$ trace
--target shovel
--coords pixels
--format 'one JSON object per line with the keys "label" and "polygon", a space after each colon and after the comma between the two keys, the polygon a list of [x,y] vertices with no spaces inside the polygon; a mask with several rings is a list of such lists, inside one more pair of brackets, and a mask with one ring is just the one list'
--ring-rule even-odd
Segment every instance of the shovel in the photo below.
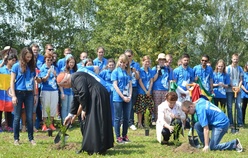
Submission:
{"label": "shovel", "polygon": [[234,118],[234,128],[231,128],[231,133],[234,134],[239,132],[239,129],[237,129],[237,119],[236,121],[237,113],[237,109],[236,105],[237,101],[237,94],[239,91],[239,87],[233,87],[232,90],[234,93],[235,103],[234,101],[235,105]]}
{"label": "shovel", "polygon": [[[60,142],[59,141],[61,140],[61,129],[60,129],[54,140],[55,145],[56,144]],[[69,123],[66,128],[65,132],[66,132],[71,124],[72,123]],[[70,136],[67,134],[65,134],[66,139]]]}
{"label": "shovel", "polygon": [[[189,144],[193,147],[198,148],[200,148],[200,145],[199,140],[197,136],[194,136],[194,127],[193,118],[193,114],[192,116],[192,127],[191,127],[189,132],[188,135]],[[191,132],[191,137],[190,135]]]}

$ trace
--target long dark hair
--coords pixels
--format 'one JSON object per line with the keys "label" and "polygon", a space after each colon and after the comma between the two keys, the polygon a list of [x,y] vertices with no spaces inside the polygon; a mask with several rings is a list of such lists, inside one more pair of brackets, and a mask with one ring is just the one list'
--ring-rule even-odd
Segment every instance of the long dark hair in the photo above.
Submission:
{"label": "long dark hair", "polygon": [[69,64],[70,60],[74,60],[75,62],[75,64],[73,68],[72,68],[75,73],[77,70],[77,66],[75,58],[72,56],[70,57],[66,60],[65,72],[68,72],[69,74],[70,70]]}
{"label": "long dark hair", "polygon": [[[34,55],[31,48],[27,47],[25,47],[21,50],[20,57],[20,64],[22,72],[26,72],[27,66],[29,67],[31,72],[35,72],[36,64],[36,63],[34,59]],[[28,53],[32,54],[32,56],[31,60],[27,63],[25,59],[26,54],[28,54]]]}

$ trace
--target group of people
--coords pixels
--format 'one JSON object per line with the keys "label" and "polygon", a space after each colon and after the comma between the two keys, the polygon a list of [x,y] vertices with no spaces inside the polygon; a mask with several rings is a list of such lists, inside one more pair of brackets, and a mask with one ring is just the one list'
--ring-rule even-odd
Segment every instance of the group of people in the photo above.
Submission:
{"label": "group of people", "polygon": [[[97,58],[93,60],[89,58],[86,52],[81,52],[78,64],[70,48],[64,49],[64,58],[57,60],[57,54],[51,44],[46,44],[44,55],[39,54],[39,47],[36,43],[30,46],[22,49],[18,59],[16,50],[10,47],[1,52],[2,58],[0,73],[10,74],[10,94],[13,107],[14,121],[13,119],[14,144],[19,145],[19,139],[20,121],[24,111],[26,117],[23,126],[27,126],[28,136],[29,140],[32,145],[36,144],[32,133],[37,130],[35,126],[35,120],[39,120],[43,122],[42,129],[44,132],[48,129],[57,130],[52,123],[59,111],[63,124],[73,123],[78,115],[81,125],[81,131],[83,136],[82,147],[82,151],[86,151],[89,153],[103,153],[108,149],[112,147],[114,142],[112,125],[114,129],[117,143],[131,142],[128,136],[128,129],[136,130],[137,128],[143,128],[143,115],[148,108],[152,115],[152,123],[156,125],[158,141],[164,144],[168,143],[170,136],[174,131],[174,124],[175,122],[182,128],[186,118],[186,114],[192,114],[196,112],[199,122],[196,129],[199,136],[204,146],[204,150],[210,149],[213,150],[236,149],[240,151],[242,147],[239,140],[234,140],[228,144],[224,145],[218,145],[225,132],[219,132],[220,127],[225,129],[233,126],[232,105],[236,91],[237,93],[236,103],[238,126],[242,127],[244,124],[248,92],[248,82],[247,63],[243,70],[238,64],[239,56],[233,53],[232,60],[232,64],[227,67],[222,59],[218,61],[214,71],[208,63],[209,59],[208,55],[203,55],[199,64],[192,68],[189,65],[191,57],[187,54],[183,54],[178,63],[178,67],[173,70],[171,66],[172,60],[172,55],[161,53],[157,56],[156,66],[151,67],[151,58],[147,55],[143,56],[141,61],[142,67],[138,62],[134,61],[134,54],[132,50],[128,49],[120,55],[116,63],[114,59],[106,59],[104,56],[104,47],[97,48]],[[201,80],[203,86],[209,93],[214,94],[214,105],[207,101],[200,99],[193,103],[184,101],[188,90],[188,85],[197,81]],[[172,80],[186,93],[181,93],[169,92]],[[217,131],[220,137],[216,138],[211,138],[210,143],[206,134],[209,129]],[[220,106],[224,112],[227,104],[227,111],[228,117],[217,107]],[[134,121],[134,113],[136,113],[138,122],[136,127]],[[243,99],[243,108],[241,108],[241,96]],[[49,117],[51,119],[50,124],[46,124]],[[11,121],[7,121],[11,128]],[[9,110],[7,116],[11,113]]]}

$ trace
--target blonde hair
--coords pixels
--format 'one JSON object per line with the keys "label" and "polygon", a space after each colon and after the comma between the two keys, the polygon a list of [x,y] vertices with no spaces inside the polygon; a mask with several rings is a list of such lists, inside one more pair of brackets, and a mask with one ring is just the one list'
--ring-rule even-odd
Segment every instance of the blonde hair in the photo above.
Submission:
{"label": "blonde hair", "polygon": [[120,62],[128,63],[127,64],[125,70],[127,71],[128,75],[130,75],[131,69],[130,68],[130,64],[128,58],[125,54],[121,54],[119,57],[118,61],[116,65],[116,68],[118,68],[120,64]]}
{"label": "blonde hair", "polygon": [[226,65],[224,61],[224,60],[221,59],[217,61],[219,62],[216,63],[215,69],[215,72],[218,72],[218,64],[221,63],[223,64],[223,72],[225,75],[226,71]]}
{"label": "blonde hair", "polygon": [[152,61],[151,60],[150,56],[146,55],[142,58],[142,61],[148,60]]}

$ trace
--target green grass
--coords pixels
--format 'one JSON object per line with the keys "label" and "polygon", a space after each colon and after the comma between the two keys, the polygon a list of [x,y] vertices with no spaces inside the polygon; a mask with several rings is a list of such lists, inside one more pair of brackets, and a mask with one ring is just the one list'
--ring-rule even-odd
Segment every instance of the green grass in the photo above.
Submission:
{"label": "green grass", "polygon": [[[143,158],[157,158],[168,157],[172,158],[177,157],[202,157],[213,158],[217,157],[219,158],[223,157],[227,158],[232,157],[248,157],[245,155],[248,155],[246,149],[243,153],[238,153],[235,151],[210,151],[205,153],[200,150],[197,152],[192,153],[186,152],[175,152],[176,146],[172,145],[169,146],[161,145],[156,141],[156,133],[155,128],[150,128],[150,136],[145,136],[145,132],[144,129],[139,129],[135,131],[129,130],[128,136],[132,142],[125,144],[120,145],[115,143],[113,148],[109,150],[104,156],[95,154],[90,156],[86,153],[76,154],[75,152],[80,148],[81,144],[82,137],[80,131],[78,127],[74,127],[71,129],[69,129],[67,133],[71,136],[68,138],[66,149],[60,150],[56,149],[57,146],[53,144],[54,138],[58,131],[53,132],[53,137],[48,137],[46,132],[39,132],[34,134],[35,140],[38,144],[35,146],[33,146],[28,142],[27,133],[20,133],[20,146],[13,146],[13,133],[8,133],[4,132],[0,133],[0,157],[8,157],[12,158],[17,157],[39,157],[44,158],[63,157],[111,157],[124,158],[128,157]],[[248,148],[248,126],[244,127],[246,128],[241,128],[239,133],[235,134],[231,134],[229,129],[229,133],[225,135],[221,142],[223,142],[237,138],[241,140],[244,149]],[[187,136],[188,131],[187,129],[183,138],[181,134],[179,139],[181,143],[188,143]]]}

